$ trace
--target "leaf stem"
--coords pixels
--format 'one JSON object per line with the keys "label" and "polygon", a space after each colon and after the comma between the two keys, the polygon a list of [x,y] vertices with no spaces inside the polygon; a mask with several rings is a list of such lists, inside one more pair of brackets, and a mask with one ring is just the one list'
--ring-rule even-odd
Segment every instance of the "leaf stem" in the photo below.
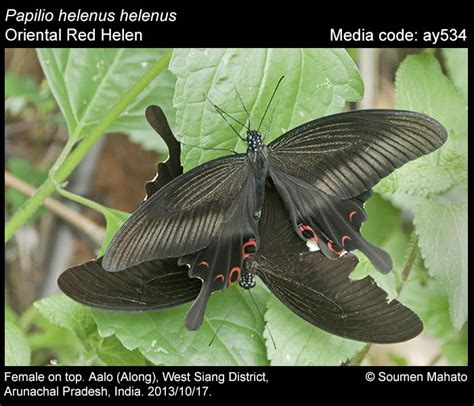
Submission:
{"label": "leaf stem", "polygon": [[[93,146],[100,138],[107,129],[147,86],[150,82],[162,72],[167,67],[170,60],[172,51],[168,49],[158,61],[153,64],[150,68],[109,111],[99,123],[92,129],[88,135],[83,138],[74,150],[68,155],[61,153],[57,160],[62,160],[59,165],[53,164],[54,170],[50,173],[50,177],[41,185],[35,195],[25,202],[23,206],[15,213],[5,227],[5,243],[10,239],[18,228],[22,226],[31,215],[36,211],[46,198],[53,194],[56,189],[56,185],[60,184],[65,181]],[[72,149],[74,144],[66,143],[67,149]]]}

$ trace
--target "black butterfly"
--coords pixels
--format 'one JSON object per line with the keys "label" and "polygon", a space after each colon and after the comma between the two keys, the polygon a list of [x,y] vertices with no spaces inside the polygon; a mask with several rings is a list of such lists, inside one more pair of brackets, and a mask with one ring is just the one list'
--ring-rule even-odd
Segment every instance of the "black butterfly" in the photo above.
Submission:
{"label": "black butterfly", "polygon": [[263,144],[259,131],[264,115],[257,130],[248,129],[246,141],[248,146],[247,153],[215,159],[179,176],[145,201],[124,224],[111,242],[102,261],[104,270],[115,272],[155,259],[180,257],[179,263],[190,265],[189,276],[203,280],[199,296],[186,315],[186,326],[193,331],[201,325],[208,298],[213,291],[222,290],[240,279],[244,260],[259,249],[262,242],[258,227],[265,200],[265,183],[270,179],[282,199],[295,233],[313,250],[319,249],[326,257],[335,259],[354,249],[360,249],[380,272],[389,272],[393,263],[387,253],[364,239],[358,231],[366,218],[362,203],[370,196],[370,189],[382,178],[405,163],[435,150],[445,142],[447,134],[443,126],[432,118],[415,112],[391,110],[362,110],[337,114],[314,120],[289,131],[268,145]]}
{"label": "black butterfly", "polygon": [[[147,199],[114,238],[102,262],[92,262],[67,270],[59,280],[60,288],[76,300],[93,306],[134,310],[159,309],[192,300],[200,289],[198,298],[188,312],[185,323],[189,329],[197,329],[201,323],[209,294],[239,280],[242,288],[254,287],[256,273],[286,305],[306,320],[335,334],[364,341],[383,342],[403,341],[418,334],[423,326],[416,315],[396,301],[386,304],[386,294],[368,277],[361,281],[351,281],[347,278],[358,260],[347,253],[337,261],[330,260],[354,248],[362,249],[380,270],[389,271],[392,262],[386,253],[362,239],[358,230],[365,219],[363,203],[370,195],[370,189],[379,179],[404,162],[434,150],[446,140],[446,132],[440,124],[426,116],[410,112],[376,110],[345,113],[317,120],[292,130],[266,147],[261,141],[258,131],[248,131],[248,154],[217,159],[176,178]],[[164,136],[155,119],[160,109],[152,107],[147,110],[147,119]],[[186,267],[178,266],[174,260],[159,257],[180,257],[179,264],[191,264],[189,275],[203,280],[202,287],[196,279],[188,280]],[[101,271],[102,267],[108,270],[129,269],[112,275]],[[308,252],[305,242],[313,249],[319,247],[322,252]],[[311,178],[310,170],[322,176]],[[339,184],[345,178],[348,186]]]}

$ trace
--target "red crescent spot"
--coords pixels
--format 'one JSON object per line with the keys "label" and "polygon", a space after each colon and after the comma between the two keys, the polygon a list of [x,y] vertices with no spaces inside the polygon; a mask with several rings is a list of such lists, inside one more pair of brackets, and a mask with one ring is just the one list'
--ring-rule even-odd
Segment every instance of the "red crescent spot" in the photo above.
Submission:
{"label": "red crescent spot", "polygon": [[345,235],[344,235],[341,240],[341,243],[343,247],[345,243],[345,240],[351,240],[351,238],[349,236]]}
{"label": "red crescent spot", "polygon": [[312,241],[317,244],[318,243],[318,239],[314,230],[311,226],[306,225],[302,225],[298,227],[301,233],[306,230],[310,231],[314,236],[314,237],[308,239],[311,241]]}
{"label": "red crescent spot", "polygon": [[209,268],[209,266],[208,262],[204,261],[201,262],[197,265],[200,266],[204,266],[208,268]]}
{"label": "red crescent spot", "polygon": [[242,248],[243,256],[245,258],[246,258],[251,254],[245,252],[246,247],[251,246],[257,247],[257,244],[255,240],[250,240],[245,243],[244,244]]}
{"label": "red crescent spot", "polygon": [[[229,275],[228,284],[231,285],[238,281],[238,278],[239,280],[241,270],[240,267],[236,267],[232,268]],[[235,272],[237,272],[237,278],[233,281],[232,282],[232,277]]]}
{"label": "red crescent spot", "polygon": [[357,214],[357,211],[352,211],[349,215],[349,220],[352,221],[352,217]]}
{"label": "red crescent spot", "polygon": [[219,278],[221,281],[224,281],[224,275],[222,274],[218,274],[219,275],[216,275],[215,280],[216,282]]}
{"label": "red crescent spot", "polygon": [[342,250],[338,251],[334,249],[333,245],[333,241],[329,240],[327,244],[328,248],[334,253],[338,255],[339,255],[344,251]]}

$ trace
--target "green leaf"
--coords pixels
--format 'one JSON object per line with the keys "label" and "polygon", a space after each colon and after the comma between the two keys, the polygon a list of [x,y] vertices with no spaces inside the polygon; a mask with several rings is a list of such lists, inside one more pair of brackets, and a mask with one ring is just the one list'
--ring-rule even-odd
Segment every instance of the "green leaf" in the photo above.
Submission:
{"label": "green leaf", "polygon": [[5,322],[5,366],[25,366],[30,365],[30,350],[27,339],[24,334],[15,324],[7,320]]}
{"label": "green leaf", "polygon": [[364,348],[365,343],[345,339],[328,333],[313,326],[297,316],[282,304],[279,300],[272,296],[268,302],[265,318],[276,343],[275,349],[266,330],[264,334],[267,341],[268,356],[272,365],[295,366],[324,366],[339,365],[351,358]]}
{"label": "green leaf", "polygon": [[[97,125],[114,104],[142,77],[151,64],[160,59],[165,50],[160,49],[96,48],[47,48],[38,50],[39,59],[52,91],[66,120],[71,139],[76,140],[87,135],[92,128]],[[111,132],[127,132],[148,129],[144,115],[145,108],[150,104],[160,104],[163,108],[173,123],[173,116],[171,106],[171,98],[174,87],[174,77],[167,70],[153,80],[148,86],[107,130]]]}
{"label": "green leaf", "polygon": [[441,353],[445,356],[448,361],[449,365],[463,366],[467,365],[468,360],[467,356],[468,342],[467,330],[467,326],[464,326],[464,328],[444,343],[441,347]]}
{"label": "green leaf", "polygon": [[415,111],[427,114],[441,122],[449,132],[448,141],[439,150],[408,163],[380,182],[374,189],[380,193],[407,193],[412,195],[425,197],[446,192],[452,187],[458,185],[465,185],[467,180],[467,109],[465,100],[453,84],[442,72],[438,61],[429,54],[408,56],[399,67],[396,78],[396,103],[398,108]]}
{"label": "green leaf", "polygon": [[427,275],[425,277],[418,275],[418,277],[412,277],[404,286],[399,298],[400,301],[417,313],[422,320],[424,325],[424,332],[433,337],[441,339],[445,339],[451,335],[453,331],[449,313],[449,306],[447,294],[440,283]]}
{"label": "green leaf", "polygon": [[9,321],[13,323],[14,323],[17,321],[18,317],[16,313],[6,304],[5,303],[4,311],[4,315],[5,321]]}
{"label": "green leaf", "polygon": [[139,130],[129,131],[128,136],[129,140],[135,143],[140,145],[144,150],[156,152],[165,157],[167,156],[168,152],[167,147],[163,139],[151,130],[147,129],[145,130]]}
{"label": "green leaf", "polygon": [[97,329],[93,318],[91,314],[91,309],[72,300],[63,294],[58,294],[38,301],[33,304],[44,317],[52,323],[60,327],[67,329],[76,335],[86,350],[90,352],[95,352],[97,341],[95,338]]}
{"label": "green leaf", "polygon": [[431,201],[425,201],[416,207],[414,221],[422,255],[430,274],[441,282],[449,296],[451,317],[454,327],[459,330],[467,319],[467,275],[468,269],[467,258],[468,254],[467,240],[468,236],[467,227],[467,203],[446,203]]}
{"label": "green leaf", "polygon": [[83,347],[78,338],[71,331],[53,324],[40,313],[36,307],[32,306],[25,311],[21,317],[20,324],[24,330],[28,332],[27,338],[31,349],[31,365],[47,365],[53,363],[56,365],[73,365],[79,363],[82,358]]}
{"label": "green leaf", "polygon": [[115,336],[104,338],[97,349],[98,356],[107,366],[139,366],[146,365],[146,361],[142,354],[138,350],[128,351]]}
{"label": "green leaf", "polygon": [[[208,304],[203,324],[197,332],[189,332],[184,325],[184,318],[189,304],[163,311],[134,314],[94,310],[93,314],[98,326],[100,335],[104,337],[115,335],[129,351],[137,349],[154,364],[175,365],[268,365],[263,335],[264,323],[247,292],[238,287],[230,287],[222,294],[218,292],[212,295]],[[257,287],[252,291],[260,309],[264,308],[268,295],[263,289]],[[224,319],[227,319],[220,329],[211,346],[208,346]]]}
{"label": "green leaf", "polygon": [[448,72],[450,78],[456,86],[463,94],[467,101],[468,81],[468,75],[467,71],[468,63],[467,58],[468,54],[467,52],[467,48],[443,48],[442,52]]}
{"label": "green leaf", "polygon": [[[339,112],[344,108],[345,102],[359,100],[363,94],[363,83],[355,64],[344,49],[249,49],[175,49],[170,64],[170,69],[177,77],[176,88],[173,102],[176,109],[176,133],[181,135],[185,143],[207,147],[230,148],[243,152],[246,146],[232,131],[207,100],[207,97],[238,120],[244,123],[248,118],[237,96],[237,89],[250,115],[253,128],[257,128],[277,83],[281,76],[286,75],[261,128],[263,135],[271,129],[265,142],[269,142],[289,129],[315,118]],[[184,146],[182,153],[183,168],[187,170],[226,153],[222,153]],[[246,135],[246,130],[237,124],[233,123],[242,136]]]}
{"label": "green leaf", "polygon": [[[386,240],[392,235],[393,231],[400,227],[400,218],[399,211],[388,201],[378,194],[374,194],[367,202],[364,207],[367,214],[368,220],[362,225],[361,232],[366,239],[377,245],[383,245]],[[380,231],[384,229],[384,233]]]}

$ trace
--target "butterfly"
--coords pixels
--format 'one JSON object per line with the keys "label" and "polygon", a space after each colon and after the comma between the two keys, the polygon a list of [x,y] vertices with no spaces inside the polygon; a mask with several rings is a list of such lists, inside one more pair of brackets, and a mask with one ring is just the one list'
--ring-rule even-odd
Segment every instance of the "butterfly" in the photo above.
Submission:
{"label": "butterfly", "polygon": [[[243,264],[247,257],[258,251],[262,242],[259,232],[259,223],[265,200],[265,183],[271,181],[282,200],[295,234],[305,242],[310,250],[320,250],[326,258],[336,259],[355,249],[361,250],[380,272],[387,273],[393,267],[389,254],[363,238],[359,230],[366,217],[362,204],[370,195],[370,190],[379,180],[407,162],[434,151],[447,140],[447,132],[441,124],[426,115],[408,111],[388,110],[366,110],[352,111],[323,117],[294,128],[267,145],[263,142],[259,130],[277,89],[277,84],[256,131],[247,126],[246,142],[248,147],[247,153],[221,157],[205,163],[175,178],[145,201],[128,219],[111,241],[102,260],[102,267],[109,272],[120,271],[153,259],[179,258],[178,263],[189,266],[189,277],[202,279],[200,294],[188,311],[185,322],[188,329],[195,330],[201,325],[208,299],[213,291],[222,290],[240,280]],[[218,112],[226,119],[221,109],[216,106]]]}
{"label": "butterfly", "polygon": [[[169,162],[174,159],[174,170],[162,167],[167,183],[156,187],[113,240],[104,258],[68,270],[60,277],[59,284],[64,292],[82,303],[105,308],[144,310],[164,308],[195,299],[186,317],[186,326],[194,331],[201,323],[207,301],[212,291],[221,290],[238,281],[243,288],[253,288],[257,274],[287,306],[306,320],[335,334],[364,341],[379,342],[395,342],[414,337],[422,330],[422,324],[416,315],[397,301],[386,303],[386,295],[369,277],[359,281],[349,281],[348,276],[357,263],[357,258],[346,252],[359,247],[383,272],[391,267],[390,256],[360,237],[359,229],[366,216],[362,206],[371,194],[370,189],[387,171],[382,168],[383,159],[389,161],[392,169],[411,159],[435,149],[447,139],[444,128],[433,119],[416,113],[385,110],[375,110],[340,114],[313,121],[291,131],[267,146],[262,143],[258,131],[247,131],[248,154],[216,159],[174,179],[165,173],[179,173],[171,148]],[[304,172],[301,165],[314,165],[314,172],[332,170],[333,176],[311,180],[310,174]],[[146,114],[149,122],[163,137],[163,128],[158,128],[159,107],[150,107]],[[345,190],[339,183],[342,175],[353,181]],[[295,161],[290,152],[301,155],[297,166],[284,165]],[[349,162],[337,167],[336,162],[345,159]],[[392,150],[393,156],[380,151]],[[105,270],[122,272],[108,274]],[[370,162],[360,167],[364,159]]]}

